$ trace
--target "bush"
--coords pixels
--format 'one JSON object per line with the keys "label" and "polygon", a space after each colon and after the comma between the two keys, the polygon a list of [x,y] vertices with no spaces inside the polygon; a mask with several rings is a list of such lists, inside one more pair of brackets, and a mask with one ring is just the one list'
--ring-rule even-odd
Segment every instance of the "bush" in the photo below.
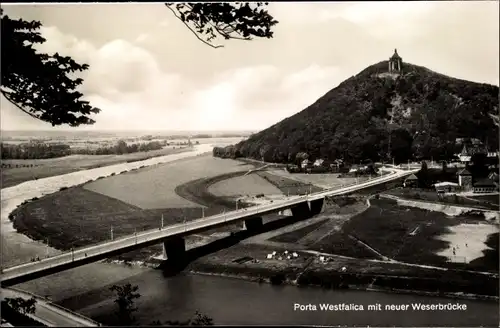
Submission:
{"label": "bush", "polygon": [[58,190],[62,191],[68,189],[68,187],[64,186],[65,187],[62,187]]}
{"label": "bush", "polygon": [[270,281],[270,283],[273,285],[280,285],[284,283],[285,281],[285,275],[283,274],[278,274],[271,276]]}

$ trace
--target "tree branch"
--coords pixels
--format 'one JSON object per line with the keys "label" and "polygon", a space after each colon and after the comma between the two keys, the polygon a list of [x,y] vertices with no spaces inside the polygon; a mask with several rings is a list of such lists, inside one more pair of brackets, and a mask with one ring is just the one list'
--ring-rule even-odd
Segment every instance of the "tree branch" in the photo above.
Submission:
{"label": "tree branch", "polygon": [[167,4],[165,4],[168,9],[173,13],[173,15],[183,23],[196,37],[196,38],[205,44],[213,48],[220,48],[225,47],[222,45],[214,45],[206,41],[199,37],[197,33],[185,22],[179,17],[171,7]]}
{"label": "tree branch", "polygon": [[8,95],[10,93],[5,92],[4,90],[0,90],[0,91],[5,98],[12,104],[16,106],[16,107],[30,116],[38,120],[40,120],[40,118],[30,112],[26,110],[20,106],[15,102],[11,99],[10,99]]}

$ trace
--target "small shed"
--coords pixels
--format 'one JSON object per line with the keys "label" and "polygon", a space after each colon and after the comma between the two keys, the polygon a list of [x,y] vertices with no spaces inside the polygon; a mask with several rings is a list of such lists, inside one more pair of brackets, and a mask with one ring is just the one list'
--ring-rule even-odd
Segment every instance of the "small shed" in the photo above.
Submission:
{"label": "small shed", "polygon": [[488,179],[484,179],[477,181],[473,186],[473,192],[476,193],[491,193],[496,191],[497,190],[497,186],[496,185],[492,180]]}
{"label": "small shed", "polygon": [[460,190],[460,185],[456,183],[450,182],[440,182],[435,184],[434,185],[434,186],[437,192],[440,193],[442,192],[447,193],[451,193],[456,192]]}
{"label": "small shed", "polygon": [[411,174],[411,175],[407,177],[404,181],[403,186],[406,187],[417,187],[418,185],[418,178],[414,175],[416,174]]}

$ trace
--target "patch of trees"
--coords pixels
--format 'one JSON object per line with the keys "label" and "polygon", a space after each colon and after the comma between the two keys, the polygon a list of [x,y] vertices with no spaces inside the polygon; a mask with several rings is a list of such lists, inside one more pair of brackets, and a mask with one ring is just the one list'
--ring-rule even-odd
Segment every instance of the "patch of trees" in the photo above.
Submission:
{"label": "patch of trees", "polygon": [[145,143],[141,143],[127,144],[124,140],[119,140],[114,146],[106,147],[101,147],[94,149],[75,149],[73,153],[77,154],[94,155],[119,155],[140,152],[144,152],[162,149],[165,143],[157,141],[153,141]]}
{"label": "patch of trees", "polygon": [[14,326],[39,326],[43,327],[44,325],[28,316],[35,313],[36,309],[36,302],[37,302],[35,298],[26,299],[20,297],[16,298],[6,298],[1,301],[1,310],[2,318]]}
{"label": "patch of trees", "polygon": [[453,158],[456,151],[456,138],[477,138],[487,145],[491,151],[498,149],[499,135],[498,127],[490,115],[498,115],[498,96],[499,90],[497,86],[476,83],[452,78],[415,65],[405,64],[405,74],[394,79],[375,75],[387,71],[387,60],[367,68],[357,75],[346,80],[304,110],[264,130],[252,135],[247,139],[235,145],[231,152],[240,152],[242,156],[277,163],[294,163],[299,153],[307,153],[310,159],[318,158],[334,160],[341,159],[350,163],[356,163],[365,159],[376,161],[393,161],[397,164],[414,159],[420,160],[424,159],[445,160]]}
{"label": "patch of trees", "polygon": [[428,168],[427,162],[423,161],[421,165],[421,169],[415,174],[418,179],[418,187],[424,189],[430,189],[434,190],[433,184],[444,181],[458,183],[457,168],[451,168],[443,164],[441,169],[433,168]]}
{"label": "patch of trees", "polygon": [[[140,152],[147,152],[162,149],[167,142],[154,141],[146,143],[141,143],[127,144],[124,140],[120,140],[113,146],[105,147],[101,147],[93,149],[71,149],[69,145],[63,144],[40,143],[10,144],[0,144],[1,158],[4,159],[42,159],[62,157],[73,154],[94,155],[119,155]],[[19,167],[15,164],[10,164],[5,167]]]}
{"label": "patch of trees", "polygon": [[[88,69],[90,65],[77,63],[70,56],[61,56],[58,52],[52,55],[36,52],[37,45],[45,43],[46,39],[42,37],[39,29],[43,25],[38,21],[26,21],[22,19],[10,19],[0,8],[2,45],[1,50],[1,82],[0,91],[5,98],[20,110],[37,119],[50,123],[54,126],[66,124],[73,126],[96,123],[91,116],[100,112],[100,108],[95,108],[82,98],[83,94],[76,89],[84,82],[78,73]],[[251,40],[255,38],[273,38],[272,27],[278,23],[266,10],[267,3],[215,3],[165,3],[166,8],[189,29],[196,38],[207,45],[216,48],[224,47],[217,40]]]}
{"label": "patch of trees", "polygon": [[242,154],[234,147],[236,146],[228,146],[224,147],[214,147],[212,152],[214,157],[225,158],[231,158],[233,159],[237,158],[242,157]]}
{"label": "patch of trees", "polygon": [[[114,301],[117,306],[115,313],[119,325],[132,325],[137,322],[134,314],[138,309],[134,302],[141,297],[138,286],[129,283],[124,285],[114,285],[109,288],[114,293],[116,297]],[[197,311],[196,311],[195,315],[191,318],[185,321],[168,321],[162,322],[158,320],[153,321],[150,325],[155,326],[167,325],[184,326],[200,326],[213,325],[213,319]]]}
{"label": "patch of trees", "polygon": [[42,143],[38,142],[29,142],[31,143],[17,144],[8,144],[0,143],[0,153],[2,159],[43,159],[67,156],[71,154],[71,150],[69,145],[63,144]]}

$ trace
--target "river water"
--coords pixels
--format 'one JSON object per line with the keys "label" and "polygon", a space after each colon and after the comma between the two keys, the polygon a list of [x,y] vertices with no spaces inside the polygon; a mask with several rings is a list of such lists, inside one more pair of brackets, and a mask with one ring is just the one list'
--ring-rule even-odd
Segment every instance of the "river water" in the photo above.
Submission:
{"label": "river water", "polygon": [[[155,320],[186,320],[197,310],[212,317],[216,324],[263,324],[300,325],[425,326],[497,326],[499,321],[499,304],[494,302],[471,301],[422,296],[359,291],[334,291],[308,287],[275,286],[222,277],[183,274],[173,277],[164,277],[161,271],[148,268],[105,263],[94,263],[15,286],[50,298],[66,307],[105,323],[109,321],[115,305],[109,287],[114,284],[132,283],[139,286],[141,297],[137,302],[138,310],[136,314],[138,324],[146,325]],[[2,189],[1,235],[2,239],[2,261],[4,267],[26,261],[42,252],[58,252],[13,231],[7,215],[24,200],[57,191],[60,187],[78,184],[104,175],[108,175],[141,166],[171,161],[203,153],[209,150],[210,145],[201,145],[195,151],[160,157],[138,162],[121,164],[26,182],[14,187]],[[467,310],[443,311],[412,311],[411,304],[459,303],[461,307],[466,306]],[[319,309],[320,304],[340,304],[352,304],[365,307],[363,311],[323,311]],[[410,304],[410,309],[397,311],[384,310],[385,305]],[[294,304],[315,305],[316,311],[294,311]],[[368,304],[381,304],[381,311],[368,311]]]}

